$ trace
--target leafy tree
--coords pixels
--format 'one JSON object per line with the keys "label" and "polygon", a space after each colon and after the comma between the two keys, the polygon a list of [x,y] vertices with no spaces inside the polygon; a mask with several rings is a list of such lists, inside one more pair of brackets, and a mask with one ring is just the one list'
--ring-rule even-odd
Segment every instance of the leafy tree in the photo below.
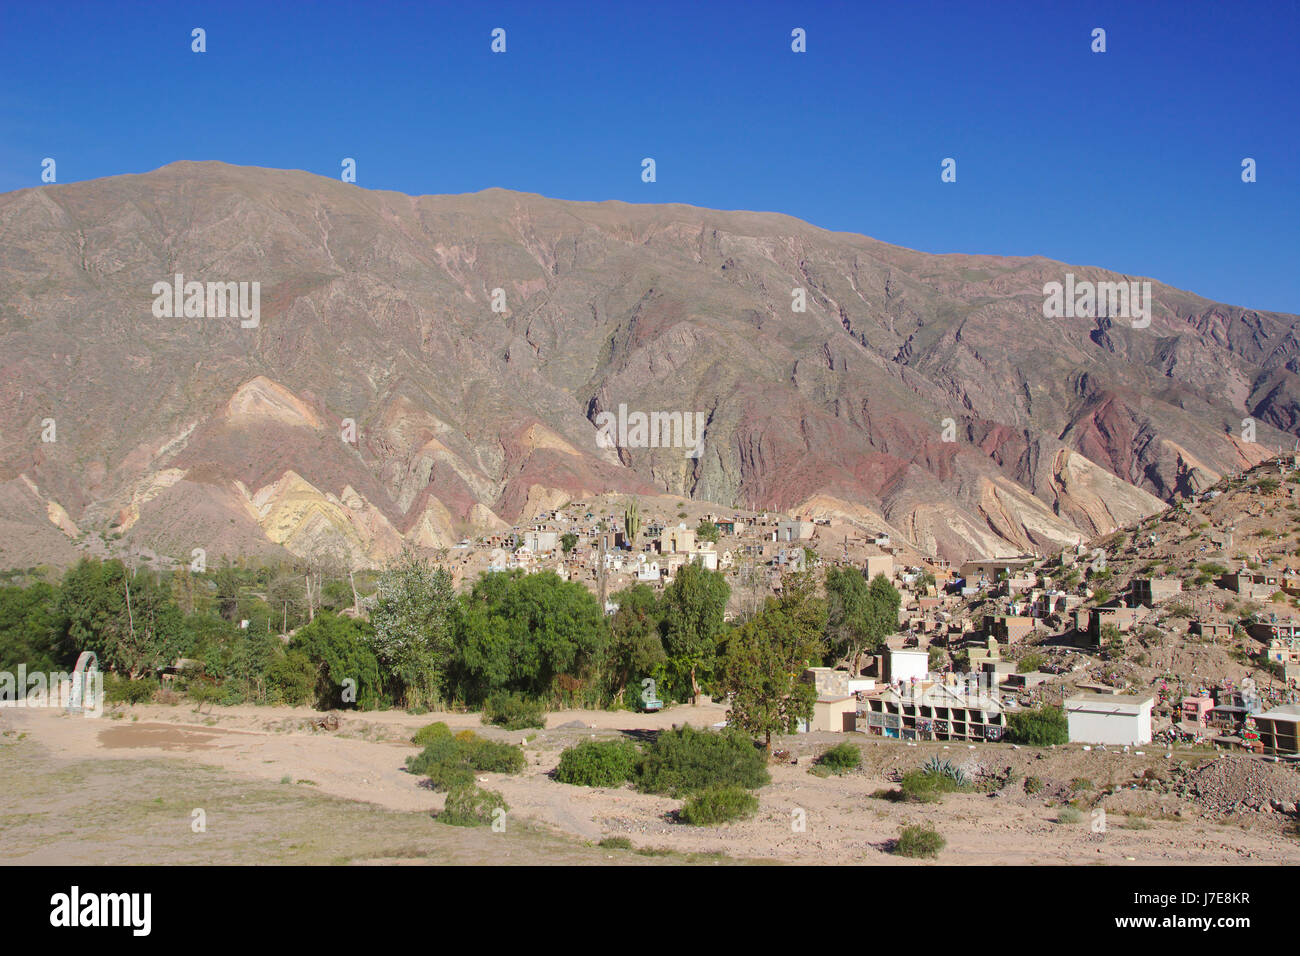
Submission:
{"label": "leafy tree", "polygon": [[770,751],[772,733],[794,733],[799,720],[811,720],[817,692],[812,684],[802,680],[802,672],[810,663],[818,661],[825,650],[822,637],[826,624],[825,601],[816,597],[810,573],[787,576],[781,597],[769,599],[762,611],[741,626],[728,640],[723,660],[721,686],[730,696],[727,723],[763,738],[765,747]]}
{"label": "leafy tree", "polygon": [[897,632],[899,611],[901,606],[901,596],[882,572],[877,574],[869,583],[867,602],[867,631],[869,646],[874,652],[883,645],[886,637]]}
{"label": "leafy tree", "polygon": [[827,570],[825,582],[828,606],[827,635],[831,649],[841,661],[848,664],[854,674],[860,673],[863,654],[876,653],[888,635],[896,632],[901,596],[884,575],[879,573],[869,583],[858,569],[833,567]]}
{"label": "leafy tree", "polygon": [[719,527],[713,522],[701,519],[696,529],[695,533],[697,538],[703,541],[708,541],[716,544],[720,539],[721,533]]}
{"label": "leafy tree", "polygon": [[60,662],[58,604],[58,591],[47,582],[37,582],[28,587],[7,586],[0,589],[0,670],[12,672],[22,663],[31,671],[55,671]]}
{"label": "leafy tree", "polygon": [[723,630],[723,618],[730,589],[721,573],[708,570],[700,565],[691,563],[682,566],[664,596],[666,616],[665,647],[672,662],[684,673],[689,674],[693,704],[698,705],[700,671],[711,663],[716,653],[716,646]]}
{"label": "leafy tree", "polygon": [[562,550],[565,555],[570,554],[574,549],[578,542],[578,536],[572,532],[566,532],[561,537],[560,541]]}
{"label": "leafy tree", "polygon": [[349,617],[322,610],[312,622],[299,629],[289,647],[303,652],[317,667],[318,676],[314,692],[317,705],[324,709],[354,706],[360,709],[370,709],[378,705],[383,693],[379,663],[371,647],[369,625]]}
{"label": "leafy tree", "polygon": [[519,570],[482,575],[462,601],[456,620],[454,678],[458,691],[467,700],[477,701],[496,691],[517,691],[537,698],[552,692],[555,679],[563,674],[576,678],[590,674],[606,652],[608,631],[601,608],[588,590],[579,583],[565,581],[551,571],[528,575]]}
{"label": "leafy tree", "polygon": [[868,648],[868,582],[862,572],[856,568],[832,566],[826,570],[825,581],[828,613],[827,636],[829,647],[838,660],[847,664],[854,675],[860,673],[861,658]]}
{"label": "leafy tree", "polygon": [[158,672],[162,667],[172,664],[188,647],[189,642],[182,615],[172,599],[168,588],[151,572],[129,573],[120,561],[101,561],[85,558],[64,574],[57,609],[60,620],[60,638],[69,658],[84,650],[94,651],[104,667],[133,679]]}
{"label": "leafy tree", "polygon": [[658,596],[648,584],[636,584],[618,593],[613,599],[619,607],[610,620],[611,635],[609,661],[611,696],[620,700],[629,684],[639,684],[640,679],[649,675],[667,660],[661,633],[664,611]]}
{"label": "leafy tree", "polygon": [[275,660],[269,670],[268,679],[270,694],[273,700],[294,706],[306,704],[312,700],[318,679],[318,667],[301,649],[292,649]]}
{"label": "leafy tree", "polygon": [[408,547],[380,575],[370,620],[374,630],[371,640],[372,649],[381,664],[396,681],[396,694],[407,707],[430,706],[440,698],[454,654],[451,616],[454,600],[451,577],[444,569],[435,567]]}

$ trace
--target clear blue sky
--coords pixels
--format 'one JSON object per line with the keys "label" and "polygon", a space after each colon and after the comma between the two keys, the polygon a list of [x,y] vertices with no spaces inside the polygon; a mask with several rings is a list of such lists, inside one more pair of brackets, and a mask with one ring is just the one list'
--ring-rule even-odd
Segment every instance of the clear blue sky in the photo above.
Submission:
{"label": "clear blue sky", "polygon": [[[40,184],[41,159],[55,157],[60,183],[149,170],[183,158],[305,170],[337,177],[343,156],[357,159],[359,185],[417,194],[469,192],[497,185],[567,199],[663,202],[775,211],[925,251],[1035,254],[1152,277],[1234,305],[1300,312],[1300,2],[1064,2],[712,2],[332,3],[34,3],[0,0],[0,191]],[[495,56],[489,49],[492,28],[507,29],[507,53]],[[190,52],[190,30],[207,29],[207,53]],[[1107,53],[1090,52],[1092,28],[1107,30]],[[944,157],[957,159],[957,183],[939,181]],[[792,28],[807,30],[807,54],[790,50]],[[641,159],[656,159],[658,182],[641,182]],[[1241,182],[1242,158],[1257,160],[1258,182]]]}

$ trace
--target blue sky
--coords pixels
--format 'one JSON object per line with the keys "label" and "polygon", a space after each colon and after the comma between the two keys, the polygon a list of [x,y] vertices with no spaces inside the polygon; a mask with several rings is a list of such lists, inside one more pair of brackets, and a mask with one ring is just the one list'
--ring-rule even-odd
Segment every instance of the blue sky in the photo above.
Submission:
{"label": "blue sky", "polygon": [[[1153,277],[1228,303],[1300,314],[1300,0],[1259,3],[1156,2],[802,3],[619,2],[431,3],[22,3],[0,0],[0,191],[40,185],[41,160],[56,158],[59,183],[144,171],[184,158],[302,169],[337,178],[343,156],[357,159],[359,185],[417,194],[470,192],[496,185],[566,199],[688,203],[716,208],[770,210],[925,251],[1041,255]],[[957,159],[957,183],[939,181],[944,157]],[[207,30],[207,53],[190,52],[193,27]],[[641,159],[656,159],[657,183],[641,182]],[[489,51],[494,27],[506,29],[506,54]],[[807,53],[789,49],[794,27],[807,30]],[[1258,182],[1240,181],[1244,157],[1256,159]],[[1090,51],[1093,28],[1106,29],[1107,52]]]}

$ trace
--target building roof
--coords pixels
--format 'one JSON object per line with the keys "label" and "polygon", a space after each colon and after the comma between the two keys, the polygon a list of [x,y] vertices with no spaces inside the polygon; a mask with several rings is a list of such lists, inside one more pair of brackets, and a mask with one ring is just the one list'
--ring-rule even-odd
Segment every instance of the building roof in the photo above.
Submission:
{"label": "building roof", "polygon": [[1296,722],[1300,722],[1300,705],[1294,704],[1281,705],[1261,714],[1253,715],[1258,718]]}
{"label": "building roof", "polygon": [[1065,700],[1065,709],[1103,713],[1135,715],[1147,706],[1155,704],[1152,696],[1093,694],[1085,693],[1076,695]]}

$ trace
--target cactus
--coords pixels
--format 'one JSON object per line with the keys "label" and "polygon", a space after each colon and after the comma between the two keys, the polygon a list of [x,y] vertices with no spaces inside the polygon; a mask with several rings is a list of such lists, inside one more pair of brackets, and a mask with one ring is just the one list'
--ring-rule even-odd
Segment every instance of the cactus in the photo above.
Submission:
{"label": "cactus", "polygon": [[629,547],[634,547],[636,539],[639,533],[641,525],[639,514],[639,505],[635,498],[630,505],[625,509],[624,520],[624,525]]}

